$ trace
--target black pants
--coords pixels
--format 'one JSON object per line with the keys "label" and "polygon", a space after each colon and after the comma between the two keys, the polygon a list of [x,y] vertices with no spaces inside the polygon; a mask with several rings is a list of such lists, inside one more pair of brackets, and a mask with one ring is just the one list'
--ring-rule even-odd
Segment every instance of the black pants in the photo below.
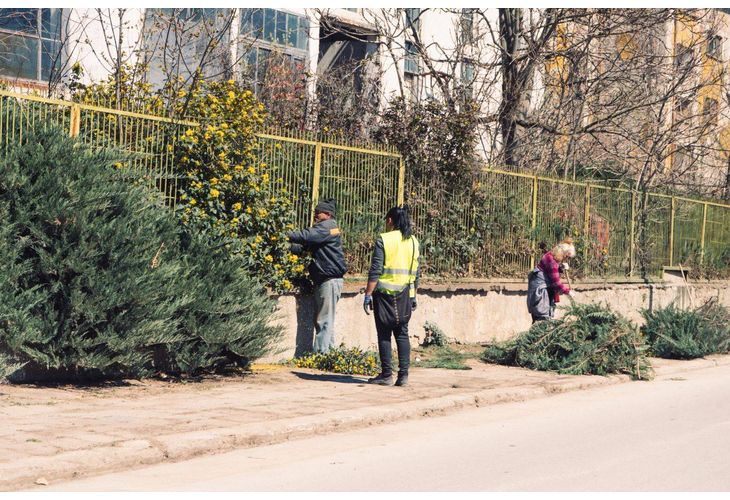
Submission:
{"label": "black pants", "polygon": [[381,295],[376,291],[374,295],[375,323],[377,332],[379,353],[381,362],[381,373],[385,376],[391,376],[393,372],[392,361],[392,351],[391,336],[395,337],[398,355],[399,368],[398,373],[403,375],[408,374],[410,362],[410,343],[408,335],[408,324],[411,314],[411,304],[407,291],[397,297]]}
{"label": "black pants", "polygon": [[399,374],[408,374],[410,359],[410,342],[408,336],[408,323],[402,324],[395,327],[391,327],[380,324],[376,320],[376,328],[377,332],[379,353],[381,362],[381,373],[385,376],[389,376],[393,374],[392,361],[392,352],[391,335],[395,336],[396,343],[398,354]]}

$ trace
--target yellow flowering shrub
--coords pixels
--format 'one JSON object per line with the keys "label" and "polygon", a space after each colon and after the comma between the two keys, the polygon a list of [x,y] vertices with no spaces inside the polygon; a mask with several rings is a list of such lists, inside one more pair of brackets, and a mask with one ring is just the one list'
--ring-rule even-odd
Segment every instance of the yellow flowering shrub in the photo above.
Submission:
{"label": "yellow flowering shrub", "polygon": [[77,102],[135,111],[155,115],[165,115],[197,123],[180,129],[174,137],[166,133],[151,133],[145,128],[112,126],[107,120],[116,120],[116,115],[93,114],[94,125],[84,127],[87,133],[95,134],[96,143],[135,145],[132,149],[139,149],[140,141],[145,141],[143,152],[172,155],[176,174],[183,178],[176,202],[183,222],[194,225],[211,237],[222,237],[234,240],[228,244],[231,251],[240,252],[249,270],[276,292],[290,291],[305,278],[304,267],[299,260],[292,260],[285,232],[291,228],[294,216],[290,199],[279,185],[278,178],[267,164],[259,159],[256,134],[266,119],[266,110],[251,92],[233,80],[209,82],[198,78],[195,88],[185,87],[181,80],[170,80],[160,89],[154,89],[137,77],[146,69],[142,66],[123,66],[119,72],[100,83],[85,85],[80,83],[83,70],[75,64],[71,87],[73,100]]}
{"label": "yellow flowering shrub", "polygon": [[294,365],[301,368],[308,368],[337,373],[367,375],[367,376],[376,375],[379,371],[379,359],[378,354],[372,351],[364,351],[356,347],[348,348],[342,343],[339,347],[332,349],[326,353],[313,352],[291,360]]}
{"label": "yellow flowering shrub", "polygon": [[199,125],[181,131],[175,153],[175,165],[184,178],[179,204],[184,222],[194,223],[213,236],[233,237],[241,243],[235,249],[243,254],[250,270],[261,278],[273,289],[280,292],[294,289],[294,280],[302,278],[304,270],[298,259],[292,260],[285,232],[293,217],[291,202],[284,192],[267,164],[259,160],[255,133],[267,118],[264,107],[249,90],[245,90],[233,80],[218,82],[205,82],[188,96],[187,112]]}

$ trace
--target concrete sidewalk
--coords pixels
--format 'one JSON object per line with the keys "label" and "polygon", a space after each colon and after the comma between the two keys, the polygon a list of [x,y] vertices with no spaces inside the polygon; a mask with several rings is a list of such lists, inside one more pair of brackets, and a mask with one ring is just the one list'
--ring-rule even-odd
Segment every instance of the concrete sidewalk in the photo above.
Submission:
{"label": "concrete sidewalk", "polygon": [[[411,386],[405,388],[373,386],[364,383],[365,377],[327,374],[304,369],[263,365],[245,377],[210,378],[200,382],[129,381],[115,386],[86,388],[72,386],[42,387],[0,385],[0,490],[12,490],[167,461],[178,461],[204,454],[216,453],[360,427],[440,414],[460,409],[548,396],[557,393],[630,381],[627,376],[567,376],[471,361],[472,370],[411,369]],[[683,371],[730,364],[730,354],[691,361],[651,360],[658,377],[670,377]]]}

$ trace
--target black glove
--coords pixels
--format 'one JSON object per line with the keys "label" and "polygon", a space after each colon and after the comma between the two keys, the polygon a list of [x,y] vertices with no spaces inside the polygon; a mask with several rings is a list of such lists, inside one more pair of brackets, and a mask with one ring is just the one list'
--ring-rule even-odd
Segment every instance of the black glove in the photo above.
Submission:
{"label": "black glove", "polygon": [[412,299],[411,297],[411,302],[412,310],[415,310],[417,307],[417,298],[413,297]]}
{"label": "black glove", "polygon": [[365,295],[363,304],[363,308],[366,314],[370,316],[370,311],[374,310],[373,309],[372,296],[370,295]]}

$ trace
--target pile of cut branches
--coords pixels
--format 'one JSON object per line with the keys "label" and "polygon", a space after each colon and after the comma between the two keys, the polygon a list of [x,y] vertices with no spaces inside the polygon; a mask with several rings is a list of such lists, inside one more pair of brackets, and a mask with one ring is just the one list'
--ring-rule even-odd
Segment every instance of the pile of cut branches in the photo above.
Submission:
{"label": "pile of cut branches", "polygon": [[634,379],[651,379],[653,372],[645,354],[648,348],[637,326],[627,319],[609,308],[596,304],[581,305],[573,303],[561,319],[537,322],[527,331],[522,333],[513,340],[489,345],[482,356],[483,361],[547,371],[554,371],[564,374],[589,374],[604,375],[618,373],[630,374]]}
{"label": "pile of cut branches", "polygon": [[696,309],[684,310],[671,304],[667,307],[650,311],[646,309],[641,312],[647,322],[642,329],[645,334],[653,355],[663,358],[676,359],[693,359],[716,353],[725,353],[730,351],[730,310],[717,303],[716,299],[711,299]]}

